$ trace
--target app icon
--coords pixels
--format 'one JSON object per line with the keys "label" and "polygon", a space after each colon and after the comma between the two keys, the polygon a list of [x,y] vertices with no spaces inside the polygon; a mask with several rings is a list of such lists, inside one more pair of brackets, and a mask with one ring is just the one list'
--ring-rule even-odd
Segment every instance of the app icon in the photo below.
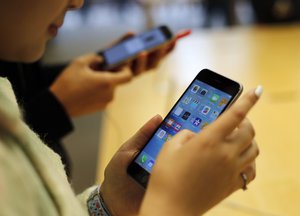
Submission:
{"label": "app icon", "polygon": [[191,91],[194,93],[198,93],[197,92],[200,88],[200,86],[196,85],[194,85]]}
{"label": "app icon", "polygon": [[182,119],[187,120],[191,114],[190,112],[185,112],[182,117]]}
{"label": "app icon", "polygon": [[228,102],[228,100],[224,98],[222,98],[219,103],[218,105],[221,106],[226,105]]}
{"label": "app icon", "polygon": [[142,155],[141,159],[140,157],[140,162],[143,164],[146,162],[148,157],[144,154],[145,155]]}
{"label": "app icon", "polygon": [[209,124],[210,123],[207,122],[203,123],[203,124],[201,128],[202,129],[209,125]]}
{"label": "app icon", "polygon": [[218,117],[220,113],[219,112],[214,110],[211,115],[212,118],[217,118]]}
{"label": "app icon", "polygon": [[205,96],[207,94],[208,90],[204,89],[203,88],[200,92],[200,95]]}
{"label": "app icon", "polygon": [[182,126],[182,125],[178,123],[174,123],[173,127],[177,132],[180,131],[180,130]]}
{"label": "app icon", "polygon": [[213,94],[213,95],[210,100],[213,102],[217,102],[219,100],[220,96],[216,94]]}
{"label": "app icon", "polygon": [[166,131],[162,129],[161,129],[157,135],[161,140],[166,134]]}
{"label": "app icon", "polygon": [[193,120],[193,125],[197,127],[201,124],[202,120],[199,118],[195,118],[194,122]]}
{"label": "app icon", "polygon": [[202,110],[201,113],[205,115],[207,115],[209,112],[211,108],[209,106],[205,106]]}
{"label": "app icon", "polygon": [[183,103],[185,104],[189,104],[192,98],[193,97],[188,96],[184,98]]}
{"label": "app icon", "polygon": [[183,110],[181,107],[179,107],[175,110],[174,114],[177,116],[180,116]]}
{"label": "app icon", "polygon": [[199,100],[195,99],[193,99],[191,105],[190,104],[191,108],[195,109],[198,105],[199,104]]}
{"label": "app icon", "polygon": [[166,142],[170,140],[171,140],[172,136],[173,135],[169,134],[165,137],[164,141],[166,141]]}
{"label": "app icon", "polygon": [[172,127],[172,126],[175,121],[174,119],[170,118],[168,120],[167,118],[166,125],[166,126],[171,127]]}
{"label": "app icon", "polygon": [[152,160],[150,160],[147,165],[149,168],[152,168],[154,164],[154,161]]}

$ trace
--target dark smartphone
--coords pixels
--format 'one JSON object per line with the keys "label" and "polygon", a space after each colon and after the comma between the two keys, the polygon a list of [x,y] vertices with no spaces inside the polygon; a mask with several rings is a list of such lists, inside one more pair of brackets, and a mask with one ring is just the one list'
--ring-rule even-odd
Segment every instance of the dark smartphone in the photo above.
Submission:
{"label": "dark smartphone", "polygon": [[211,123],[239,97],[243,89],[242,85],[232,80],[207,69],[203,69],[198,74],[168,114],[141,151],[130,164],[127,170],[128,174],[144,187],[146,187],[153,166],[154,166],[156,158],[165,142],[169,140],[181,130],[183,129],[187,129],[197,133],[201,131],[203,128]]}
{"label": "dark smartphone", "polygon": [[149,31],[145,32],[133,37],[126,40],[112,47],[98,53],[98,54],[102,56],[104,60],[100,67],[101,69],[108,70],[114,69],[123,64],[132,60],[137,57],[140,52],[145,50],[147,51],[151,51],[156,49],[164,44],[168,42],[173,38],[173,34],[167,26],[160,26]]}

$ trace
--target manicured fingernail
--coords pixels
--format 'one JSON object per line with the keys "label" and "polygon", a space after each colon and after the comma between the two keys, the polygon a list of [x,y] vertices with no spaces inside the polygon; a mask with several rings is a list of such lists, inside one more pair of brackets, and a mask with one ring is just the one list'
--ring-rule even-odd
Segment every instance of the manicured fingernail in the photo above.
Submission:
{"label": "manicured fingernail", "polygon": [[262,95],[263,91],[263,88],[260,84],[255,90],[255,94],[258,98]]}
{"label": "manicured fingernail", "polygon": [[162,119],[160,118],[162,118],[161,115],[157,114],[153,117],[156,118]]}

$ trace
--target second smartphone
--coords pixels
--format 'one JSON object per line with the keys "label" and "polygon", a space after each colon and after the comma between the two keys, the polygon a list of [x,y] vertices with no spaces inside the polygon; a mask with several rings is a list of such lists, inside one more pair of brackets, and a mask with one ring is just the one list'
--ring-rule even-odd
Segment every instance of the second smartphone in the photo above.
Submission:
{"label": "second smartphone", "polygon": [[201,131],[205,127],[211,123],[239,97],[243,89],[242,85],[221,75],[207,69],[205,69],[198,73],[198,74],[168,114],[141,151],[135,158],[129,166],[127,170],[128,174],[144,187],[147,185],[150,174],[160,151],[165,142],[169,140],[181,130],[183,129],[187,129],[197,133]]}
{"label": "second smartphone", "polygon": [[138,54],[143,51],[150,51],[154,50],[168,42],[173,38],[173,34],[167,26],[158,27],[130,38],[118,44],[99,53],[98,54],[102,56],[104,61],[102,65],[101,64],[101,69],[108,70],[113,69],[127,62],[128,62],[137,57]]}

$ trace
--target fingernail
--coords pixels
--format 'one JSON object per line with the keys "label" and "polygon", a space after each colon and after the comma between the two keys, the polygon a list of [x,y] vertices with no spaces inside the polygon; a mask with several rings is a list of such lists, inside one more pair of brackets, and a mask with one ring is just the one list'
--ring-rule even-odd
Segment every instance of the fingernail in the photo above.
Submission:
{"label": "fingernail", "polygon": [[140,56],[144,58],[144,57],[148,57],[146,56],[148,55],[146,51],[142,51],[140,54]]}
{"label": "fingernail", "polygon": [[162,119],[161,115],[157,114],[153,117],[153,119],[157,119],[161,120]]}
{"label": "fingernail", "polygon": [[263,91],[263,88],[260,84],[255,90],[255,94],[258,98],[262,95]]}

